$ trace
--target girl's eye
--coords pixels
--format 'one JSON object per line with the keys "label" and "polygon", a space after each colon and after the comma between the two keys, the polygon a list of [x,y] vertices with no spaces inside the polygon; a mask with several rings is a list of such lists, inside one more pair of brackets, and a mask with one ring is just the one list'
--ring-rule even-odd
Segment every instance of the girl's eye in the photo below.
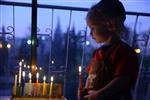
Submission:
{"label": "girl's eye", "polygon": [[96,28],[93,27],[91,27],[91,31],[92,31]]}

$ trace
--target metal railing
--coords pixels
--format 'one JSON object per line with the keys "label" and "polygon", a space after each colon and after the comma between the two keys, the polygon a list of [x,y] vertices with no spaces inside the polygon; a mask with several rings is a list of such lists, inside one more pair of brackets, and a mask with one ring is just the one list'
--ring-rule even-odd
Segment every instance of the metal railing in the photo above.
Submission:
{"label": "metal railing", "polygon": [[[75,7],[59,6],[50,5],[38,4],[37,7],[39,8],[52,9],[52,16],[51,21],[52,19],[51,27],[50,31],[52,31],[49,33],[53,34],[53,30],[54,26],[53,27],[54,21],[53,23],[54,17],[53,19],[54,15],[53,17],[54,13],[54,9],[65,10],[70,11],[69,18],[68,28],[67,33],[68,37],[67,42],[66,58],[65,69],[64,71],[65,73],[68,65],[68,60],[69,44],[70,28],[71,24],[72,14],[73,12],[71,11],[75,11],[86,12],[88,11],[88,8]],[[26,7],[32,7],[32,4],[28,3],[11,2],[2,1],[1,0],[0,5],[13,6],[13,25],[15,31],[15,29],[15,13],[14,15],[15,10],[15,6]],[[134,26],[133,33],[134,33],[130,41],[130,44],[133,45],[133,38],[136,33],[137,25],[137,24],[139,17],[143,16],[150,17],[150,13],[146,13],[132,12],[128,12],[127,10],[126,14],[129,15],[136,16],[136,18]],[[140,69],[138,77],[138,82],[137,80],[136,89],[137,87],[139,82],[139,78],[141,74],[142,65],[144,56],[145,56],[145,53],[148,47],[148,42],[150,41],[149,37],[150,33],[149,32],[148,38],[145,40],[143,41],[146,43],[145,48],[143,52],[141,57],[142,59],[140,63]],[[85,28],[85,35],[84,40],[86,41],[87,28],[86,30]],[[82,56],[84,56],[85,46],[85,45],[84,43]],[[82,64],[83,66],[84,57],[82,57]],[[15,32],[14,30],[13,34],[14,32],[14,38],[15,36]],[[64,82],[64,87],[65,87],[65,83]],[[65,88],[64,89],[64,94],[65,92]],[[51,59],[51,58],[50,56],[50,61]],[[52,39],[52,34],[51,37]],[[51,56],[51,52],[50,55]],[[59,70],[58,72],[60,72]],[[61,72],[63,72],[62,70]]]}

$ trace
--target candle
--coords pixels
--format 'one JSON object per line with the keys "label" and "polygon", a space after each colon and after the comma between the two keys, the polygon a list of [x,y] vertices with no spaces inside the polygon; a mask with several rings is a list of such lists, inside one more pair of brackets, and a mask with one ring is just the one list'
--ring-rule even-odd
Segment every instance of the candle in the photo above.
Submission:
{"label": "candle", "polygon": [[51,77],[50,88],[50,98],[52,96],[52,92],[53,82],[54,79],[52,75]]}
{"label": "candle", "polygon": [[21,91],[21,95],[24,96],[24,92],[25,82],[25,71],[22,71],[22,78],[23,76],[21,84],[22,88]]}
{"label": "candle", "polygon": [[45,96],[46,92],[46,85],[45,80],[46,82],[46,76],[44,76],[43,79],[43,96]]}
{"label": "candle", "polygon": [[19,82],[18,82],[20,85],[21,81],[21,76],[22,66],[22,62],[20,60],[19,64],[20,68],[19,66]]}
{"label": "candle", "polygon": [[13,95],[16,95],[17,83],[17,74],[15,75],[14,86],[14,90],[13,88],[14,92],[13,90]]}
{"label": "candle", "polygon": [[31,73],[29,73],[29,96],[31,96],[32,87],[32,83],[31,79],[32,77]]}
{"label": "candle", "polygon": [[21,78],[22,66],[22,62],[20,60],[19,65],[19,75],[18,84],[19,82],[18,87],[17,93],[20,97],[21,95]]}
{"label": "candle", "polygon": [[36,78],[37,78],[36,83],[36,96],[38,96],[38,84],[39,86],[38,81],[39,77],[39,73],[37,71]]}
{"label": "candle", "polygon": [[82,88],[82,68],[83,67],[79,66],[79,88]]}

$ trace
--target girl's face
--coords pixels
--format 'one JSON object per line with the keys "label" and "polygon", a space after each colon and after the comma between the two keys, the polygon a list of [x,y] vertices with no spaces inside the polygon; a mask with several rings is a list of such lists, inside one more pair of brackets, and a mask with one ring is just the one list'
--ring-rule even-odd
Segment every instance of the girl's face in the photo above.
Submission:
{"label": "girl's face", "polygon": [[91,35],[94,40],[98,43],[102,43],[107,41],[111,35],[110,34],[107,30],[106,27],[104,27],[100,25],[96,25],[91,22],[93,21],[87,21],[87,23],[91,30]]}

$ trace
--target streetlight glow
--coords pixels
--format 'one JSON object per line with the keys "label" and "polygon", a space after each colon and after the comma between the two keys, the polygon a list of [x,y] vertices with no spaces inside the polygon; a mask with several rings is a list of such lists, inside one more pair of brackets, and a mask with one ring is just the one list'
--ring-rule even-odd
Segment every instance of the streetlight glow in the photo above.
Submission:
{"label": "streetlight glow", "polygon": [[7,46],[8,49],[11,48],[11,44],[8,43]]}
{"label": "streetlight glow", "polygon": [[1,42],[0,44],[0,48],[3,48],[3,46]]}
{"label": "streetlight glow", "polygon": [[87,46],[90,45],[90,41],[86,41],[86,44]]}
{"label": "streetlight glow", "polygon": [[39,69],[42,70],[41,66]]}
{"label": "streetlight glow", "polygon": [[27,40],[27,44],[30,45],[31,44],[31,40]]}
{"label": "streetlight glow", "polygon": [[52,59],[51,63],[54,64],[55,63]]}
{"label": "streetlight glow", "polygon": [[142,52],[141,51],[138,47],[136,50],[135,48],[135,52],[138,54]]}

